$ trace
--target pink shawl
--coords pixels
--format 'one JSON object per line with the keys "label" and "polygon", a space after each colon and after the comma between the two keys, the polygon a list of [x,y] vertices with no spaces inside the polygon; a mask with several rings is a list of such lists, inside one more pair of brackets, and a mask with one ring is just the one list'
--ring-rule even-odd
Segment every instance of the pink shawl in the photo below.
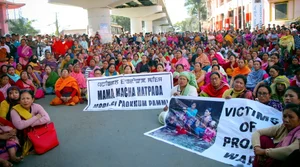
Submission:
{"label": "pink shawl", "polygon": [[178,59],[177,64],[176,62],[175,67],[179,64],[182,64],[184,67],[184,71],[190,71],[190,65],[186,58],[182,57],[183,58]]}
{"label": "pink shawl", "polygon": [[224,42],[223,41],[223,37],[222,34],[217,34],[216,37],[216,41],[220,43]]}
{"label": "pink shawl", "polygon": [[4,97],[7,98],[7,89],[11,87],[11,86],[8,82],[6,85],[0,88],[0,90],[3,94]]}
{"label": "pink shawl", "polygon": [[279,143],[278,144],[276,147],[276,148],[280,147],[284,147],[288,146],[295,141],[295,140],[300,139],[300,126],[297,126],[297,127],[293,129],[293,130],[289,132],[287,136]]}
{"label": "pink shawl", "polygon": [[83,88],[87,88],[86,81],[85,77],[84,76],[81,72],[77,73],[73,72],[69,75],[71,76],[76,79],[76,80],[78,84],[81,89]]}
{"label": "pink shawl", "polygon": [[219,64],[222,65],[226,64],[226,61],[221,57],[223,56],[221,56],[217,53],[215,53],[213,57],[209,56],[208,57],[210,61],[210,64],[214,58],[216,58]]}
{"label": "pink shawl", "polygon": [[20,45],[17,49],[18,56],[24,58],[30,58],[32,55],[32,49],[28,46],[27,45],[23,46]]}

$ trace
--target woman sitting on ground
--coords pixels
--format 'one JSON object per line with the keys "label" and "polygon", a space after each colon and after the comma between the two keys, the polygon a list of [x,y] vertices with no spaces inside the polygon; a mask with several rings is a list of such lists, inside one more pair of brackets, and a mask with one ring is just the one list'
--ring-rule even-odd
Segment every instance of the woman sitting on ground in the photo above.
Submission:
{"label": "woman sitting on ground", "polygon": [[23,66],[19,63],[16,65],[15,74],[16,74],[20,76],[20,74],[23,70]]}
{"label": "woman sitting on ground", "polygon": [[133,74],[133,67],[130,65],[125,65],[124,70],[124,74]]}
{"label": "woman sitting on ground", "polygon": [[44,68],[44,70],[47,65],[51,67],[52,71],[56,71],[57,67],[57,63],[53,55],[51,55],[51,54],[48,50],[47,52],[46,50],[45,55],[46,53],[45,58],[42,62]]}
{"label": "woman sitting on ground", "polygon": [[184,66],[181,64],[177,64],[176,66],[176,70],[173,74],[173,85],[175,86],[179,85],[178,84],[179,77],[181,72],[184,72]]}
{"label": "woman sitting on ground", "polygon": [[[194,74],[189,72],[181,72],[179,76],[178,85],[172,88],[171,92],[171,96],[192,96],[196,97],[198,96],[197,89],[197,82]],[[164,124],[164,120],[167,112],[164,112],[168,110],[168,106],[165,106],[163,110],[164,110],[159,116],[159,122],[162,124]]]}
{"label": "woman sitting on ground", "polygon": [[[16,151],[19,144],[19,143],[16,137],[16,132],[15,128],[11,122],[11,117],[10,112],[11,108],[19,103],[20,94],[20,90],[17,87],[13,86],[14,87],[10,87],[7,91],[7,97],[0,105],[0,140],[1,140],[6,143],[5,145],[1,146],[0,151],[0,158],[7,160],[9,159],[14,162],[19,162],[24,158],[22,157],[17,157],[16,155]],[[8,138],[3,138],[5,136]]]}
{"label": "woman sitting on ground", "polygon": [[9,77],[9,82],[11,85],[15,85],[15,84],[20,78],[20,76],[16,74],[15,73],[15,68],[13,66],[9,66],[7,70],[8,70],[7,74]]}
{"label": "woman sitting on ground", "polygon": [[279,101],[271,99],[271,88],[269,86],[265,85],[260,85],[258,88],[255,96],[256,96],[258,101],[263,104],[267,105],[276,109],[280,111],[284,111],[283,110],[282,102],[281,104]]}
{"label": "woman sitting on ground", "polygon": [[257,60],[255,60],[254,63],[254,70],[253,70],[248,74],[247,79],[248,82],[247,83],[246,88],[252,91],[253,91],[256,85],[264,79],[268,78],[269,77],[267,73],[261,68],[261,61]]}
{"label": "woman sitting on ground", "polygon": [[77,82],[80,89],[81,95],[84,96],[85,96],[86,92],[87,92],[87,88],[86,79],[82,73],[81,72],[80,66],[79,64],[75,64],[73,68],[73,70],[70,75],[71,77],[75,78]]}
{"label": "woman sitting on ground", "polygon": [[28,75],[27,71],[22,71],[21,74],[21,78],[17,81],[15,85],[21,90],[31,90],[33,93],[34,91],[35,99],[39,99],[44,97],[44,93],[42,89],[41,88],[37,88],[32,81],[32,80],[29,79],[29,75]]}
{"label": "woman sitting on ground", "polygon": [[15,105],[17,106],[12,107],[11,113],[11,119],[14,126],[19,130],[23,130],[24,134],[24,136],[19,140],[24,141],[24,144],[22,143],[23,148],[22,153],[23,156],[28,155],[29,151],[30,151],[31,147],[27,147],[32,145],[30,140],[28,138],[26,132],[28,132],[28,128],[30,128],[41,125],[47,124],[50,122],[50,118],[48,114],[41,105],[34,103],[34,97],[32,91],[24,90],[26,91],[21,91],[20,96],[20,104]]}
{"label": "woman sitting on ground", "polygon": [[220,72],[220,66],[215,64],[216,65],[212,65],[211,70],[211,72],[207,72],[205,78],[205,82],[204,86],[208,85],[210,82],[210,77],[211,73],[216,72],[218,72],[221,76],[221,80],[227,83],[227,77]]}
{"label": "woman sitting on ground", "polygon": [[55,85],[56,82],[59,78],[58,74],[54,71],[52,71],[52,68],[48,65],[46,65],[45,68],[45,73],[43,77],[43,89],[46,94],[51,94],[55,93],[54,89]]}
{"label": "woman sitting on ground", "polygon": [[273,126],[273,127],[258,130],[252,134],[252,144],[254,149],[255,157],[253,163],[253,167],[268,167],[281,166],[290,154],[295,150],[299,149],[300,126],[300,110],[299,105],[291,103],[285,106],[283,114],[283,124]]}
{"label": "woman sitting on ground", "polygon": [[255,96],[257,88],[261,85],[263,85],[272,86],[270,85],[274,82],[275,78],[279,76],[280,74],[280,70],[278,66],[275,65],[271,67],[269,71],[269,77],[258,83],[255,87],[253,91],[253,92]]}
{"label": "woman sitting on ground", "polygon": [[0,103],[0,117],[9,121],[11,121],[10,116],[10,111],[12,107],[18,104],[19,104],[20,93],[20,89],[14,85],[7,90],[7,99]]}
{"label": "woman sitting on ground", "polygon": [[95,69],[94,72],[94,78],[98,77],[102,77],[102,74],[101,69]]}
{"label": "woman sitting on ground", "polygon": [[24,39],[21,40],[21,44],[17,49],[17,53],[19,57],[19,61],[22,66],[25,67],[28,63],[29,60],[32,55],[32,51],[31,47],[26,44],[26,40]]}
{"label": "woman sitting on ground", "polygon": [[247,80],[246,76],[242,75],[238,75],[234,77],[233,82],[233,88],[229,89],[225,91],[222,97],[227,99],[234,98],[244,98],[248,99],[253,100],[252,92],[251,91],[246,89]]}
{"label": "woman sitting on ground", "polygon": [[238,61],[238,66],[236,69],[235,67],[232,73],[232,77],[230,82],[230,86],[232,86],[235,76],[240,75],[242,75],[247,76],[251,71],[248,67],[247,65],[246,67],[246,60],[240,59]]}
{"label": "woman sitting on ground", "polygon": [[29,78],[37,88],[41,88],[42,79],[40,73],[38,72],[34,72],[34,70],[32,66],[31,65],[27,65],[26,68],[26,70],[28,74]]}
{"label": "woman sitting on ground", "polygon": [[61,76],[57,81],[55,85],[55,92],[56,96],[50,103],[50,105],[54,105],[54,106],[63,104],[69,106],[73,106],[77,104],[80,100],[80,89],[76,80],[76,79],[70,76],[69,77],[69,72],[67,69],[63,69],[61,72]]}
{"label": "woman sitting on ground", "polygon": [[0,92],[2,92],[2,95],[3,93],[5,100],[7,97],[7,92],[8,88],[12,87],[11,86],[9,82],[9,77],[5,74],[1,76],[0,79],[0,85],[1,83],[0,88]]}
{"label": "woman sitting on ground", "polygon": [[42,71],[42,67],[38,61],[38,57],[35,55],[33,55],[30,60],[28,65],[27,66],[28,68],[29,64],[32,68],[34,73],[38,73],[38,75],[41,75]]}
{"label": "woman sitting on ground", "polygon": [[284,103],[285,105],[290,103],[294,103],[295,104],[300,105],[300,88],[298,87],[291,86],[287,88],[284,95]]}
{"label": "woman sitting on ground", "polygon": [[285,92],[285,91],[290,85],[289,79],[285,76],[277,76],[279,77],[275,78],[274,82],[271,86],[272,93],[271,95],[271,99],[276,100],[277,100],[282,103],[283,103],[284,100],[283,99]]}
{"label": "woman sitting on ground", "polygon": [[199,62],[195,62],[194,66],[194,70],[192,72],[196,77],[196,79],[198,87],[197,91],[200,93],[201,90],[200,89],[204,84],[205,82],[204,81],[206,73],[206,71],[202,70],[202,64]]}
{"label": "woman sitting on ground", "polygon": [[210,75],[210,83],[208,85],[204,86],[200,94],[201,97],[212,97],[221,98],[224,92],[230,88],[226,81],[222,81],[222,77],[220,73],[218,72],[212,72]]}
{"label": "woman sitting on ground", "polygon": [[105,72],[105,76],[116,76],[120,74],[116,71],[116,67],[115,64],[109,64],[108,68]]}

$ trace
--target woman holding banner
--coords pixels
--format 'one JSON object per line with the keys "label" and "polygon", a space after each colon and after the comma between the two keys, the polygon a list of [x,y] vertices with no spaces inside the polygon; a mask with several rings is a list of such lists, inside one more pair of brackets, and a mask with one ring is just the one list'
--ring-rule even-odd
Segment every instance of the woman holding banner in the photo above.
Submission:
{"label": "woman holding banner", "polygon": [[254,149],[255,157],[253,163],[253,167],[278,167],[284,164],[284,162],[291,153],[299,148],[300,130],[300,107],[296,104],[291,103],[286,105],[283,114],[283,124],[273,126],[273,127],[258,130],[252,134],[252,144]]}
{"label": "woman holding banner", "polygon": [[[192,96],[196,97],[198,96],[197,89],[198,87],[195,75],[193,73],[187,72],[181,72],[179,76],[178,85],[174,87],[173,88],[171,91],[171,96]],[[163,124],[164,124],[164,120],[167,114],[168,106],[164,106],[164,111],[160,113],[159,118],[158,118],[160,123]]]}

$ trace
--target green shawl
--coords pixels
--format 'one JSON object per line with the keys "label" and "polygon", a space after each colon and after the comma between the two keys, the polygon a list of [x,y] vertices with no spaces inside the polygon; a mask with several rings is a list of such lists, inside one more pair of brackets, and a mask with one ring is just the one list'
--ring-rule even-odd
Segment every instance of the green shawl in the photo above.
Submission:
{"label": "green shawl", "polygon": [[183,76],[187,78],[188,82],[186,86],[182,92],[181,90],[181,95],[186,96],[189,94],[191,86],[195,87],[197,89],[198,87],[195,75],[193,73],[189,72],[181,72],[179,76]]}
{"label": "green shawl", "polygon": [[46,87],[54,87],[56,82],[59,78],[59,75],[55,72],[52,71],[49,75],[46,81]]}

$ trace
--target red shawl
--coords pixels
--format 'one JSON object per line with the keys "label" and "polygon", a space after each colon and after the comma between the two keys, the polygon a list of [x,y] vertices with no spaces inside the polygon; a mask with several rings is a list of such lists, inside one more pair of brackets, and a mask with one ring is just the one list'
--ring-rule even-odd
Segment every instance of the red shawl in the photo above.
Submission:
{"label": "red shawl", "polygon": [[[20,79],[15,83],[15,87],[16,85],[19,89],[20,87],[20,91],[21,90],[27,89],[25,90],[30,89],[32,91],[34,91],[34,87],[33,86],[28,84],[24,82]],[[24,84],[29,86],[30,87],[25,87]]]}
{"label": "red shawl", "polygon": [[228,84],[222,81],[220,87],[217,89],[214,88],[211,83],[206,86],[203,90],[203,92],[204,92],[210,97],[215,97],[222,98],[223,93],[228,89],[230,88]]}

